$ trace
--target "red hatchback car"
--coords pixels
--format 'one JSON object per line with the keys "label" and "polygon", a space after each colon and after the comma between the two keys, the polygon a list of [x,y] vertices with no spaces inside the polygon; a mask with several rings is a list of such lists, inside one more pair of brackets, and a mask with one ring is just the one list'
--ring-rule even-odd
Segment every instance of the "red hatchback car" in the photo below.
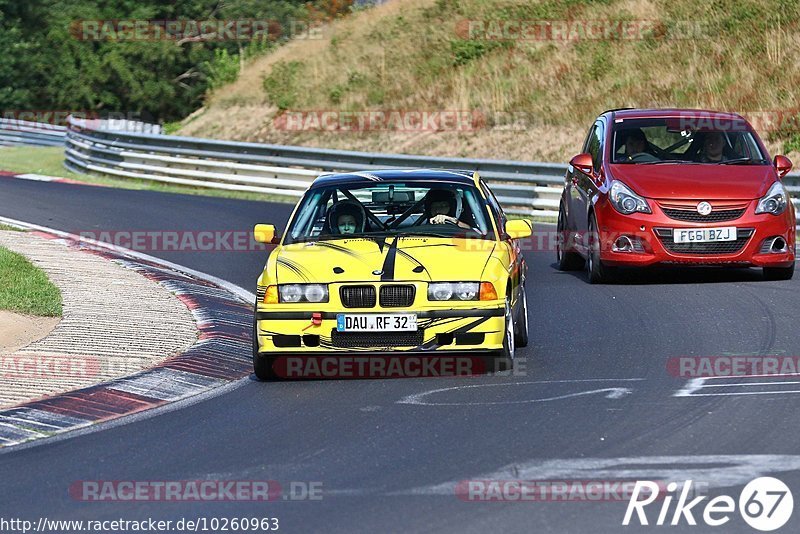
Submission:
{"label": "red hatchback car", "polygon": [[771,161],[762,141],[747,121],[737,114],[706,111],[667,109],[659,110],[625,109],[607,111],[596,120],[589,130],[582,152],[570,161],[559,211],[557,259],[560,270],[578,270],[587,265],[590,283],[601,283],[614,277],[618,266],[647,266],[657,264],[762,266],[765,278],[786,280],[793,276],[795,262],[795,210],[781,179],[793,166],[787,157],[778,155]]}

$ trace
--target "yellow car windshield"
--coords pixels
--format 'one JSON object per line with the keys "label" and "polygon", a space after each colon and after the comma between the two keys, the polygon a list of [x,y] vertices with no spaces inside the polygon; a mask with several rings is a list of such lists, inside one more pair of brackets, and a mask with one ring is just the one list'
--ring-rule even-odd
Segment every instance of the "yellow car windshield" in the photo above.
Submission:
{"label": "yellow car windshield", "polygon": [[286,243],[302,242],[353,237],[419,236],[460,237],[494,239],[492,226],[485,201],[475,186],[468,184],[441,182],[415,182],[410,183],[340,184],[310,189],[302,199],[286,233]]}

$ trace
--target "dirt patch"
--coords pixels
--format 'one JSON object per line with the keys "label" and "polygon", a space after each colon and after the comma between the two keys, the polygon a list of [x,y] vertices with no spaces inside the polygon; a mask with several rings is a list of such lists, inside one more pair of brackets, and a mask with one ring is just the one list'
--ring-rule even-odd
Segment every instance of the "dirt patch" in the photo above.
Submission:
{"label": "dirt patch", "polygon": [[0,353],[11,353],[45,337],[57,326],[61,319],[52,317],[34,317],[6,311],[0,311]]}

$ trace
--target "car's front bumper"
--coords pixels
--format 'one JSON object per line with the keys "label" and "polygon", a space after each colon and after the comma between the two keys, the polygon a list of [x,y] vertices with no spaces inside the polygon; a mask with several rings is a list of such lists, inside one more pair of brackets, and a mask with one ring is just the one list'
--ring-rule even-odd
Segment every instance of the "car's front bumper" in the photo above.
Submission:
{"label": "car's front bumper", "polygon": [[[406,309],[384,309],[320,311],[283,309],[277,310],[260,306],[256,314],[256,328],[259,352],[272,355],[343,353],[383,354],[398,353],[409,354],[436,351],[494,351],[502,349],[505,330],[505,310],[502,302],[491,302],[479,308],[431,309],[414,310]],[[417,315],[418,332],[395,332],[337,333],[337,317],[338,313],[374,314],[413,313]],[[318,319],[314,321],[314,314],[318,314]]]}
{"label": "car's front bumper", "polygon": [[[620,215],[607,201],[596,205],[601,249],[600,256],[604,264],[615,266],[647,266],[657,264],[667,264],[790,267],[795,260],[795,230],[794,211],[791,207],[779,216],[754,213],[755,201],[750,202],[742,216],[734,220],[712,223],[698,223],[676,220],[668,217],[655,202],[649,201],[653,214]],[[734,251],[694,253],[690,251],[681,250],[673,243],[670,230],[678,228],[706,228],[735,226],[742,241],[741,247]],[[622,235],[640,239],[643,250],[631,252],[614,252],[613,243]],[[763,250],[765,241],[779,236],[787,242],[786,252],[775,253]]]}

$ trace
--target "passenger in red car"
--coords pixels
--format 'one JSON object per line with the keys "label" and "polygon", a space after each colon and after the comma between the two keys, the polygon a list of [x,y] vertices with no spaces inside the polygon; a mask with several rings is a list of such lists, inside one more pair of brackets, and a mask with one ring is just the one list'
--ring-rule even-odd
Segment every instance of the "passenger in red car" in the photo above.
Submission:
{"label": "passenger in red car", "polygon": [[725,160],[724,150],[726,143],[725,135],[721,132],[709,132],[704,137],[700,161],[704,163],[713,163],[723,161]]}

